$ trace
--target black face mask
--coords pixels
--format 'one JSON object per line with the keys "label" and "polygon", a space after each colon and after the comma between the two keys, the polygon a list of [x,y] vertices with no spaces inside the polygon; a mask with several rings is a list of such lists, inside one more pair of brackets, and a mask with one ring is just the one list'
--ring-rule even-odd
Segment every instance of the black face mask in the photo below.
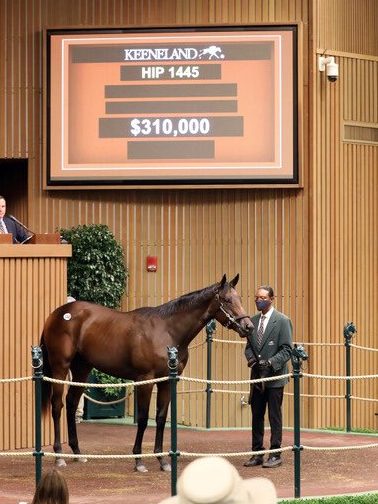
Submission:
{"label": "black face mask", "polygon": [[269,300],[258,300],[256,301],[255,302],[256,306],[259,311],[262,311],[266,309],[271,305],[271,301]]}

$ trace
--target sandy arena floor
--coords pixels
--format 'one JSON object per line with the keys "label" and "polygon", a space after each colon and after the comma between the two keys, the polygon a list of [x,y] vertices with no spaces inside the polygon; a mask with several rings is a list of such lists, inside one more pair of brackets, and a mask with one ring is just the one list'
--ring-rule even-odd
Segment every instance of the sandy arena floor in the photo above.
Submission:
{"label": "sandy arena floor", "polygon": [[[85,464],[67,460],[68,464],[64,471],[70,491],[70,504],[124,503],[129,504],[153,504],[170,495],[171,482],[169,473],[160,472],[156,459],[147,459],[146,464],[150,472],[143,474],[134,472],[134,465],[132,460],[91,460]],[[304,450],[301,454],[301,496],[314,496],[364,492],[378,492],[378,448],[340,451],[316,451]],[[78,425],[78,429],[82,452],[93,454],[131,454],[136,428],[129,425],[114,425],[85,422]],[[246,430],[215,430],[211,431],[188,429],[179,429],[178,444],[180,450],[190,452],[214,453],[245,452],[250,449],[250,432]],[[31,502],[34,489],[35,470],[33,457],[0,457],[0,504],[16,504],[20,501]],[[245,457],[230,458],[232,462],[244,478],[263,475],[270,478],[276,485],[279,497],[294,498],[294,470],[293,453],[288,451],[283,453],[283,466],[274,469],[242,467]],[[303,445],[325,447],[364,445],[378,442],[378,436],[321,432],[302,432],[301,441]],[[153,450],[154,428],[148,427],[145,437],[144,450],[149,453]],[[283,446],[293,445],[293,431],[285,431]],[[182,457],[179,461],[179,473],[192,459]],[[44,469],[53,466],[53,458],[44,458],[43,463]],[[170,432],[167,428],[165,448],[169,446]],[[47,447],[45,451],[51,451],[51,447]],[[64,450],[69,451],[66,445]]]}

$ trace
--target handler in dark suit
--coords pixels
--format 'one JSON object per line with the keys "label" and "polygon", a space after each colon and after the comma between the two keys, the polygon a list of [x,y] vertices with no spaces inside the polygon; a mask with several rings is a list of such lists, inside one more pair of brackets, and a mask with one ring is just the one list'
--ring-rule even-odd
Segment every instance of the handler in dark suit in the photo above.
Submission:
{"label": "handler in dark suit", "polygon": [[[271,286],[261,286],[256,290],[255,299],[256,307],[261,313],[252,317],[254,328],[247,338],[245,353],[248,364],[251,369],[251,380],[270,376],[279,376],[288,373],[287,361],[291,358],[292,340],[292,323],[288,317],[274,309],[273,305],[274,299],[274,293]],[[264,418],[267,405],[269,421],[271,429],[270,450],[281,448],[282,438],[282,404],[284,387],[289,378],[283,378],[272,381],[264,382],[251,387],[250,401],[252,412],[252,451],[264,450],[263,442],[264,436]],[[269,468],[277,467],[282,464],[280,453],[271,454],[266,462],[261,455],[252,457],[243,465],[248,467],[262,465]]]}
{"label": "handler in dark suit", "polygon": [[5,215],[6,211],[6,201],[4,197],[0,195],[0,233],[4,234],[5,233],[11,233],[13,238],[13,243],[20,243],[27,239],[29,235],[20,225],[11,218]]}

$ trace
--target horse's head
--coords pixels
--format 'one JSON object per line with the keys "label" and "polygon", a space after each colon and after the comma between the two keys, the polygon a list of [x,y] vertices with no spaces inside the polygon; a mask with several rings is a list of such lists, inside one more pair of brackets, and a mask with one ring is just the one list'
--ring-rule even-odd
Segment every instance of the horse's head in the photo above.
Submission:
{"label": "horse's head", "polygon": [[246,337],[249,332],[253,330],[253,324],[250,317],[244,309],[241,303],[241,299],[235,288],[236,285],[239,279],[239,273],[231,281],[227,282],[226,274],[219,283],[216,290],[216,296],[214,302],[217,305],[214,317],[225,327],[235,330],[242,337]]}

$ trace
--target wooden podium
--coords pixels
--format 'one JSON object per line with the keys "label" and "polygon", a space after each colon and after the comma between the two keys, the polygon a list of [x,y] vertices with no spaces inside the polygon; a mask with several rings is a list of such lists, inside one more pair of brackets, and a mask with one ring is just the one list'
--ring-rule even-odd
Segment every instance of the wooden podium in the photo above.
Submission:
{"label": "wooden podium", "polygon": [[27,243],[31,244],[60,244],[60,234],[58,233],[47,233],[43,234],[34,234]]}
{"label": "wooden podium", "polygon": [[[67,262],[72,253],[72,245],[55,243],[17,244],[0,242],[0,352],[0,378],[14,378],[32,376],[31,359],[31,346],[39,345],[40,337],[45,320],[55,308],[65,303],[67,299]],[[0,411],[0,451],[33,447],[34,403],[34,391],[32,381],[23,381],[14,383],[0,384],[0,395],[3,399]],[[43,444],[52,444],[53,432],[51,420],[47,418],[44,422]],[[66,436],[66,428],[63,429],[63,440]]]}
{"label": "wooden podium", "polygon": [[13,236],[12,234],[8,233],[5,234],[1,233],[0,236],[0,245],[3,244],[11,244],[13,240],[12,236]]}

